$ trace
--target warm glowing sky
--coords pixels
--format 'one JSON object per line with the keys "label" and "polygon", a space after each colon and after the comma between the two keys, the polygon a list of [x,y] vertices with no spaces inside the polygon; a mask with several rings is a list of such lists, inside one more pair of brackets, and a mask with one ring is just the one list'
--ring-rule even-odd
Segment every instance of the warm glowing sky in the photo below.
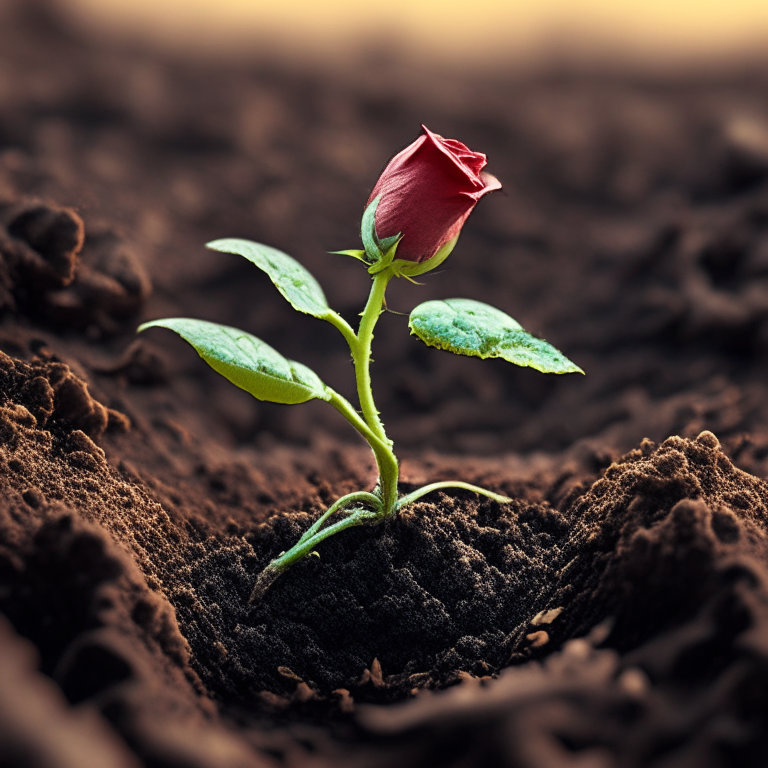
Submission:
{"label": "warm glowing sky", "polygon": [[768,0],[463,0],[389,0],[383,3],[360,0],[133,0],[66,0],[69,4],[85,9],[92,19],[111,13],[119,13],[123,27],[150,29],[166,34],[170,31],[189,39],[218,38],[232,33],[242,38],[260,33],[268,39],[283,38],[310,45],[339,45],[358,38],[361,32],[369,35],[389,29],[410,45],[428,51],[451,50],[451,55],[478,59],[501,52],[513,53],[547,45],[550,49],[564,43],[588,49],[596,39],[613,50],[662,55],[716,54],[762,45],[768,51]]}

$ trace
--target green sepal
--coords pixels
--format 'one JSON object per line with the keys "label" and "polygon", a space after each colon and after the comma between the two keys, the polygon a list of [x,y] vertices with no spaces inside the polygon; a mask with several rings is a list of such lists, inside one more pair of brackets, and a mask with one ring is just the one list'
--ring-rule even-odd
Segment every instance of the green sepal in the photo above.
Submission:
{"label": "green sepal", "polygon": [[374,264],[380,261],[384,255],[380,248],[375,226],[375,213],[381,198],[380,194],[366,207],[361,222],[361,236],[366,254],[370,263]]}
{"label": "green sepal", "polygon": [[352,257],[359,260],[369,266],[370,262],[366,257],[366,251],[358,249],[346,249],[348,250],[332,251],[328,253],[335,255],[344,255]]}
{"label": "green sepal", "polygon": [[376,231],[375,220],[375,214],[382,195],[378,195],[366,208],[361,223],[361,236],[364,245],[368,263],[370,264],[369,273],[376,274],[392,264],[396,247],[402,237],[401,233],[380,239]]}
{"label": "green sepal", "polygon": [[[391,266],[394,262],[395,254],[401,238],[398,235],[392,244],[384,254],[380,260],[369,267],[368,271],[371,275],[375,275]],[[394,238],[387,238],[388,242]]]}
{"label": "green sepal", "polygon": [[379,240],[379,247],[382,252],[386,254],[389,249],[398,242],[401,238],[401,234],[398,234]]}
{"label": "green sepal", "polygon": [[402,259],[393,261],[393,267],[397,276],[409,278],[421,275],[434,269],[441,265],[452,252],[458,240],[458,235],[440,248],[434,256],[420,263],[413,262]]}
{"label": "green sepal", "polygon": [[225,238],[208,243],[207,247],[217,251],[241,255],[265,272],[279,291],[294,309],[318,318],[325,318],[332,312],[321,286],[310,272],[292,257],[272,247],[246,240],[233,238]]}
{"label": "green sepal", "polygon": [[482,302],[462,298],[428,301],[416,307],[409,317],[409,327],[412,333],[429,345],[458,354],[483,358],[501,358],[516,365],[533,368],[545,373],[584,373],[581,369],[569,360],[550,344],[526,332],[519,323],[502,311]]}
{"label": "green sepal", "polygon": [[192,345],[204,361],[231,382],[260,400],[285,404],[296,404],[315,399],[329,400],[332,396],[327,387],[313,371],[300,363],[287,359],[263,341],[241,330],[201,320],[185,318],[166,318],[145,323],[138,328],[139,332],[154,327],[163,327],[174,331]]}

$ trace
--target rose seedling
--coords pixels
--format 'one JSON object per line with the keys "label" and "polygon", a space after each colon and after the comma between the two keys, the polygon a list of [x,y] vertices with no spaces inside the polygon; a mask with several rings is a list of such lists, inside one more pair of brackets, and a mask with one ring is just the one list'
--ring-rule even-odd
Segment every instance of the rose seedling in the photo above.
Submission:
{"label": "rose seedling", "polygon": [[[259,400],[296,405],[317,398],[336,408],[370,445],[379,471],[375,489],[347,494],[333,503],[290,549],[272,561],[257,578],[250,600],[258,600],[282,572],[313,551],[323,540],[352,526],[379,524],[434,490],[452,488],[466,489],[506,504],[510,499],[486,489],[459,481],[431,483],[404,495],[398,493],[398,461],[374,403],[370,377],[371,345],[375,325],[383,310],[386,287],[393,277],[413,278],[439,266],[453,250],[464,222],[483,195],[501,188],[498,180],[483,170],[487,158],[456,140],[447,140],[423,127],[423,134],[389,162],[372,191],[363,216],[361,230],[363,249],[338,252],[363,261],[372,277],[372,288],[356,331],[329,306],[321,286],[309,272],[293,258],[269,246],[238,239],[220,239],[207,245],[214,250],[241,255],[265,272],[293,308],[335,325],[349,345],[356,377],[359,410],[302,364],[285,358],[266,343],[244,331],[200,320],[173,317],[142,324],[140,331],[157,326],[173,330],[190,343],[212,368]],[[547,373],[584,373],[550,344],[526,332],[521,325],[499,309],[471,299],[456,298],[423,303],[415,308],[409,318],[409,331],[427,344],[458,354],[486,358],[498,358]]]}

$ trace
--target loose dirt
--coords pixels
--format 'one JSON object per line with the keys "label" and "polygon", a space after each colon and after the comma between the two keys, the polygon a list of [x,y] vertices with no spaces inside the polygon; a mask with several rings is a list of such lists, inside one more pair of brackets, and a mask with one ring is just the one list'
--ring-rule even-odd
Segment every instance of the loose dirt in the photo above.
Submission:
{"label": "loose dirt", "polygon": [[[377,59],[336,77],[257,60],[225,63],[88,37],[65,23],[47,2],[6,3],[0,19],[0,694],[0,763],[5,766],[377,766],[762,766],[768,755],[768,225],[768,81],[759,69],[660,78],[586,71],[405,78],[397,63]],[[341,393],[353,397],[352,366],[333,328],[291,311],[264,276],[239,257],[204,250],[208,240],[231,235],[266,242],[293,254],[319,277],[333,306],[352,322],[364,300],[369,279],[359,264],[324,252],[357,246],[360,209],[388,156],[412,140],[421,123],[486,153],[506,192],[482,201],[441,273],[393,287],[374,342],[373,381],[378,405],[403,461],[402,490],[453,477],[487,486],[514,498],[506,507],[461,491],[430,495],[391,523],[339,534],[281,577],[256,607],[246,605],[256,574],[338,496],[373,485],[371,456],[336,412],[321,403],[287,407],[259,403],[219,378],[171,333],[134,334],[141,320],[182,314],[242,327],[311,367]],[[588,375],[558,377],[430,350],[408,335],[405,314],[419,302],[458,295],[496,304],[578,363]]]}

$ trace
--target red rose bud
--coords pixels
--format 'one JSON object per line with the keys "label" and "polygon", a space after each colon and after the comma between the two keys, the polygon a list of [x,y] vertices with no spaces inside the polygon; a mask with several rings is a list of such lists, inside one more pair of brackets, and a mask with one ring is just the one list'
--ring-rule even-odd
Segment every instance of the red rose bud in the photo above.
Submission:
{"label": "red rose bud", "polygon": [[419,264],[440,254],[440,262],[448,255],[465,221],[481,197],[488,193],[501,188],[500,182],[493,176],[481,170],[486,166],[486,155],[472,151],[460,141],[441,137],[422,125],[423,135],[391,159],[382,173],[369,197],[368,204],[380,197],[375,213],[376,236],[381,240],[400,234],[401,238],[397,248],[395,258]]}

